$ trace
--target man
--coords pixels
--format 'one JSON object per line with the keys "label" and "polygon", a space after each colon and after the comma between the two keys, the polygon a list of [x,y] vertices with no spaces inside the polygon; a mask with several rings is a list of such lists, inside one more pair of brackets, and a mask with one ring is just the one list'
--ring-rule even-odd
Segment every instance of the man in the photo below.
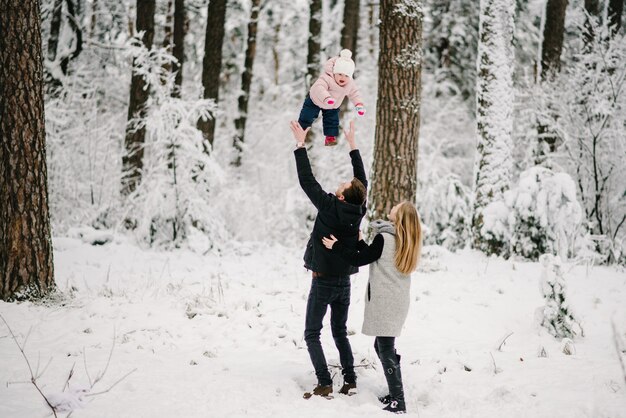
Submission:
{"label": "man", "polygon": [[344,131],[351,150],[350,155],[353,167],[354,177],[350,182],[341,183],[334,194],[325,192],[313,175],[305,146],[305,139],[310,127],[305,130],[294,120],[290,126],[297,144],[294,152],[300,185],[318,211],[313,229],[304,256],[305,267],[312,272],[312,282],[307,304],[305,327],[305,339],[310,357],[314,367],[318,382],[312,393],[308,392],[303,395],[307,399],[314,395],[327,396],[332,392],[332,381],[320,341],[320,334],[323,319],[329,305],[331,312],[331,330],[340,358],[344,380],[340,393],[350,395],[356,392],[356,376],[354,370],[354,359],[348,338],[346,325],[350,300],[350,275],[356,273],[358,269],[350,265],[323,246],[322,238],[332,234],[348,246],[356,248],[359,236],[359,225],[366,212],[365,204],[367,181],[362,160],[355,141],[354,121],[350,123],[350,131]]}

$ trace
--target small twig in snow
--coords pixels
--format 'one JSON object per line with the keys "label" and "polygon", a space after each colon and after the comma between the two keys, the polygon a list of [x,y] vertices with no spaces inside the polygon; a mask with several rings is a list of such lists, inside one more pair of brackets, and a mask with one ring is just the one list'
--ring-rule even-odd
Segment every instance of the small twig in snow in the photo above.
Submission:
{"label": "small twig in snow", "polygon": [[129,372],[117,381],[114,383],[107,389],[103,391],[95,393],[90,393],[85,395],[85,397],[97,396],[102,394],[107,393],[112,389],[118,384],[131,374],[135,372],[138,369],[136,368]]}
{"label": "small twig in snow", "polygon": [[71,378],[72,378],[74,370],[75,364],[76,363],[74,363],[70,371],[67,379],[63,387],[62,392],[64,392],[67,386],[68,387],[69,387],[69,383]]}
{"label": "small twig in snow", "polygon": [[504,346],[507,339],[512,335],[513,335],[513,332],[511,332],[506,336],[504,338],[498,347],[498,351],[502,351],[502,347]]}
{"label": "small twig in snow", "polygon": [[96,377],[91,385],[91,389],[103,378],[110,364],[115,345],[116,333],[114,328],[113,342],[112,345],[106,365],[102,372],[98,375]]}
{"label": "small twig in snow", "polygon": [[83,354],[84,366],[86,374],[87,375],[90,387],[93,387],[92,380],[89,373],[87,365],[86,352],[86,350],[84,346],[83,349]]}
{"label": "small twig in snow", "polygon": [[43,393],[39,387],[37,383],[37,379],[33,373],[33,371],[29,361],[22,347],[17,340],[12,330],[7,322],[4,317],[0,313],[0,317],[8,329],[11,336],[18,347],[22,355],[25,360],[29,370],[31,377],[31,382],[35,387],[36,389],[44,399],[46,403],[50,408],[55,418],[57,418],[57,414],[55,409],[52,405],[48,399]]}
{"label": "small twig in snow", "polygon": [[622,355],[620,344],[620,340],[614,321],[612,320],[613,339],[617,353],[618,358],[620,363],[625,383],[626,383],[626,367],[623,360]]}

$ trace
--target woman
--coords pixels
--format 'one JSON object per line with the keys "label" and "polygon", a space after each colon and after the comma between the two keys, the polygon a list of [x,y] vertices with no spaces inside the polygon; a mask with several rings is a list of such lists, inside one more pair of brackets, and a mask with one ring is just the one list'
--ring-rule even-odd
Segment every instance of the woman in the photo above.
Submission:
{"label": "woman", "polygon": [[399,336],[407,315],[410,301],[410,274],[416,269],[421,249],[421,227],[418,213],[414,205],[405,201],[393,207],[388,216],[391,222],[377,220],[371,224],[376,234],[370,246],[360,239],[356,251],[346,247],[333,236],[323,239],[323,243],[327,248],[336,253],[354,266],[362,266],[371,263],[365,301],[365,311],[362,332],[366,335],[375,336],[375,349],[383,367],[389,390],[389,395],[378,399],[387,406],[383,410],[398,413],[406,412],[400,365],[400,358],[395,349],[395,338]]}

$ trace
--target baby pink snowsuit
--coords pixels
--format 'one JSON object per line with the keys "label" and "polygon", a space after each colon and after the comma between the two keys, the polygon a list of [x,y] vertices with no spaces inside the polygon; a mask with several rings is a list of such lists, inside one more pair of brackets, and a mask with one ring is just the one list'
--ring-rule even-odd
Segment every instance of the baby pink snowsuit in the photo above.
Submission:
{"label": "baby pink snowsuit", "polygon": [[[339,86],[334,79],[333,72],[334,64],[338,57],[333,57],[326,62],[324,66],[324,71],[312,86],[310,90],[310,98],[317,106],[323,109],[334,109],[339,108],[345,97],[347,95],[354,105],[363,103],[356,84],[352,78],[349,79],[345,86]],[[331,106],[324,101],[330,97],[335,98],[335,103]]]}

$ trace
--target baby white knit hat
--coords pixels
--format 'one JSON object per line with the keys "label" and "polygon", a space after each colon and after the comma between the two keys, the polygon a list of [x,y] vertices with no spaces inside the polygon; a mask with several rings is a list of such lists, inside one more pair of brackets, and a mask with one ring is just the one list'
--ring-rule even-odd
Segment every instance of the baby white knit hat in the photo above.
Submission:
{"label": "baby white knit hat", "polygon": [[349,49],[344,49],[340,52],[339,56],[335,62],[333,69],[333,73],[335,74],[339,73],[347,75],[348,77],[352,77],[355,69],[355,62],[351,59],[352,53]]}

